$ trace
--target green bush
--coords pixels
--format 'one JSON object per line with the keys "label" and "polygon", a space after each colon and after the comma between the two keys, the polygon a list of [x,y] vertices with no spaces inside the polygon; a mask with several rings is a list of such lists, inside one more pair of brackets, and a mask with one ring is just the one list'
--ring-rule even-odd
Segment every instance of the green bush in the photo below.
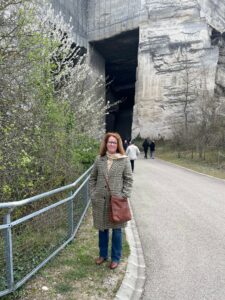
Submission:
{"label": "green bush", "polygon": [[[30,0],[16,4],[11,15],[5,14],[4,9],[0,7],[0,16],[5,24],[0,29],[0,46],[2,46],[0,71],[3,81],[4,94],[0,100],[0,198],[2,202],[20,200],[72,182],[88,167],[92,164],[97,153],[98,146],[96,141],[104,129],[104,107],[102,99],[95,96],[95,92],[101,80],[96,78],[93,85],[88,77],[90,71],[84,57],[78,56],[79,50],[72,46],[72,37],[70,25],[65,23],[63,19],[57,15],[47,6],[40,7],[36,1]],[[9,40],[6,29],[11,36]]]}

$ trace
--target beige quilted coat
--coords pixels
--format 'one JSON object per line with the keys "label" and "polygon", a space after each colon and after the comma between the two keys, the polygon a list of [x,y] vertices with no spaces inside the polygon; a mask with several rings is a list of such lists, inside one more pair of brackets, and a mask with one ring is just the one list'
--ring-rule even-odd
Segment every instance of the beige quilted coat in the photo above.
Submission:
{"label": "beige quilted coat", "polygon": [[104,174],[107,176],[111,192],[115,195],[129,198],[131,193],[132,185],[133,181],[131,167],[129,159],[127,157],[123,157],[115,160],[114,159],[111,167],[108,172],[107,165],[107,155],[103,156],[98,156],[95,162],[90,176],[89,185],[89,189],[91,198],[93,213],[93,217],[94,225],[97,229],[102,230],[112,228],[116,228],[125,227],[126,223],[118,224],[114,224],[110,222],[109,217],[109,204],[110,196],[104,176]]}

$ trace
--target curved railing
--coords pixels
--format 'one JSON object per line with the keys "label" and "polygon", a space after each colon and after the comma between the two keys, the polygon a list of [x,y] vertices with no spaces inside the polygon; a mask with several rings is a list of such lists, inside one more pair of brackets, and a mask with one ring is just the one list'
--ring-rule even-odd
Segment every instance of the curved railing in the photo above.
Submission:
{"label": "curved railing", "polygon": [[88,191],[88,180],[92,167],[91,167],[72,184],[19,201],[0,203],[0,214],[1,218],[0,229],[0,297],[14,291],[22,285],[34,274],[71,241],[73,240],[85,214],[90,202]]}

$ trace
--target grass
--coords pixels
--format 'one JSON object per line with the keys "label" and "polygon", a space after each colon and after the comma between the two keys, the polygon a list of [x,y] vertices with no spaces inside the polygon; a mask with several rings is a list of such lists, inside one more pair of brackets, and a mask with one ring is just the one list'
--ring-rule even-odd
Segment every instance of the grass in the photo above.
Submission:
{"label": "grass", "polygon": [[165,146],[161,146],[157,148],[157,157],[161,159],[193,170],[202,173],[219,178],[224,179],[225,179],[225,173],[224,162],[222,162],[218,167],[217,157],[217,153],[214,151],[210,151],[206,152],[205,157],[205,159],[201,159],[196,153],[192,159],[190,152],[182,152],[180,158],[178,158],[177,151],[171,150],[169,147]]}
{"label": "grass", "polygon": [[78,232],[76,239],[71,243],[55,258],[51,261],[32,279],[20,289],[14,293],[2,298],[2,300],[10,300],[14,299],[21,300],[33,300],[31,299],[50,300],[60,299],[67,300],[102,299],[106,300],[113,299],[117,291],[121,284],[126,271],[127,259],[129,255],[129,246],[125,238],[125,233],[123,240],[123,258],[118,268],[114,270],[110,270],[108,267],[108,262],[98,266],[93,262],[98,255],[98,231],[92,227],[92,218],[91,209],[89,209],[88,213],[81,227]]}

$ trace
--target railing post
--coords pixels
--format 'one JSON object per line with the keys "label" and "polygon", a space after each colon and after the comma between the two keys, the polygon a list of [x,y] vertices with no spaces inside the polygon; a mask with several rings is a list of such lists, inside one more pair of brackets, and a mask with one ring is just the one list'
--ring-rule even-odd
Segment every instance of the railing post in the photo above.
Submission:
{"label": "railing post", "polygon": [[[74,212],[73,199],[69,200],[71,201],[68,201],[67,205],[68,213],[68,235],[69,237],[72,236],[74,229]],[[69,196],[72,196],[73,192],[71,191],[69,194]]]}
{"label": "railing post", "polygon": [[8,213],[5,215],[3,220],[4,224],[9,226],[5,229],[4,230],[4,247],[5,251],[6,267],[7,285],[9,289],[12,289],[14,284],[13,265],[13,252],[12,239],[11,220],[11,213],[12,209],[9,209]]}

